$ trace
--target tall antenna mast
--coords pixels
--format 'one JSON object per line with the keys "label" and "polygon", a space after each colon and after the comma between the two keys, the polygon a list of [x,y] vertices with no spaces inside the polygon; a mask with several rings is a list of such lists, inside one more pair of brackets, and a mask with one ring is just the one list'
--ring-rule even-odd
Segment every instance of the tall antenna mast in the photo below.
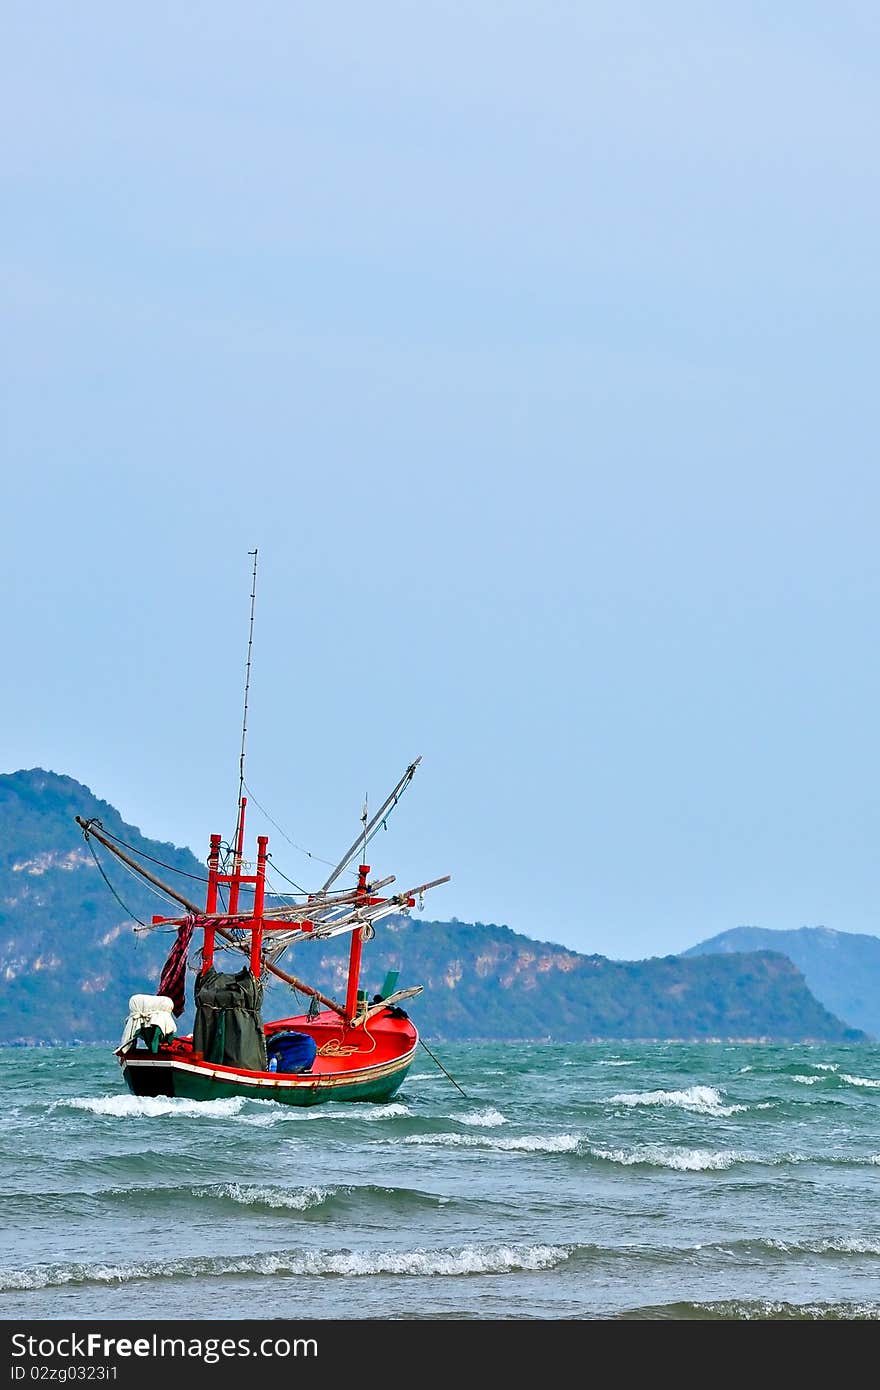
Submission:
{"label": "tall antenna mast", "polygon": [[249,690],[255,607],[255,603],[258,550],[256,548],[247,554],[253,557],[252,584],[250,597],[251,601],[247,651],[242,730],[240,754],[240,770],[238,800],[239,831],[241,827],[241,813],[244,784],[244,774]]}

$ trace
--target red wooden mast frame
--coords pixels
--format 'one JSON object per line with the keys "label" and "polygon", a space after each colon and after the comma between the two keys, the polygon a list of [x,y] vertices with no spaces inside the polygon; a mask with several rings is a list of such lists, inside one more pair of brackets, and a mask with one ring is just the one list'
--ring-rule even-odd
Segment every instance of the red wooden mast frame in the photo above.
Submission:
{"label": "red wooden mast frame", "polygon": [[[249,967],[255,978],[260,978],[262,971],[263,932],[290,931],[293,925],[304,933],[312,933],[315,923],[305,918],[292,924],[290,920],[266,921],[264,916],[266,871],[268,859],[268,836],[258,836],[256,870],[254,874],[242,874],[245,812],[248,798],[242,797],[231,873],[220,873],[221,834],[212,834],[210,838],[205,914],[210,920],[198,923],[204,930],[201,973],[213,967],[217,927],[251,932]],[[358,1015],[358,996],[365,924],[355,926],[352,934],[344,1015],[344,1023],[350,1026]],[[356,906],[380,905],[386,899],[370,895],[367,878],[371,866],[360,864],[355,899]],[[253,886],[252,913],[237,920],[242,885]],[[228,908],[218,915],[219,891],[222,884],[229,887]],[[176,920],[154,915],[153,924]],[[407,903],[413,907],[416,901],[411,898]]]}

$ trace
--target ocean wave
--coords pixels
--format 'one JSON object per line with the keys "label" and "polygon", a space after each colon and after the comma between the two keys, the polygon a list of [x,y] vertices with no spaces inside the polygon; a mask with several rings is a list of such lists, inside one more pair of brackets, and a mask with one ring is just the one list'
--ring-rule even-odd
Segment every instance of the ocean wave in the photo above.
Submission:
{"label": "ocean wave", "polygon": [[366,1206],[374,1206],[381,1210],[411,1211],[441,1208],[449,1204],[449,1197],[423,1192],[415,1189],[380,1186],[374,1184],[321,1187],[290,1188],[261,1184],[231,1183],[177,1190],[203,1199],[226,1200],[250,1208],[266,1208],[278,1211],[311,1212],[348,1210],[360,1214]]}
{"label": "ocean wave", "polygon": [[310,1187],[299,1189],[290,1189],[268,1186],[228,1183],[219,1185],[189,1188],[189,1192],[196,1198],[227,1199],[237,1204],[250,1207],[257,1206],[298,1211],[305,1211],[321,1206],[336,1195],[337,1188]]}
{"label": "ocean wave", "polygon": [[0,1267],[0,1292],[23,1291],[82,1284],[127,1284],[138,1281],[238,1276],[422,1276],[461,1276],[541,1271],[558,1266],[570,1257],[573,1247],[539,1244],[517,1246],[503,1244],[486,1246],[468,1245],[453,1249],[419,1249],[400,1251],[285,1251],[241,1256],[188,1258],[165,1261],[42,1264],[26,1268]]}
{"label": "ocean wave", "polygon": [[340,1214],[362,1218],[365,1211],[406,1213],[441,1209],[454,1201],[465,1201],[409,1188],[374,1185],[286,1186],[276,1183],[222,1183],[145,1184],[135,1183],[98,1188],[92,1191],[67,1189],[56,1192],[13,1193],[6,1199],[10,1214],[25,1220],[48,1214],[64,1219],[75,1215],[87,1218],[111,1209],[122,1210],[129,1208],[140,1215],[165,1213],[168,1220],[176,1219],[182,1211],[188,1219],[199,1208],[210,1204],[251,1209],[255,1212],[298,1213],[308,1215],[334,1217]]}
{"label": "ocean wave", "polygon": [[803,1304],[767,1299],[730,1299],[717,1301],[697,1302],[686,1301],[635,1308],[611,1315],[618,1320],[636,1319],[643,1320],[674,1319],[691,1320],[702,1319],[725,1320],[880,1320],[880,1303],[856,1302],[816,1302]]}
{"label": "ocean wave", "polygon": [[466,1135],[445,1132],[440,1134],[410,1135],[398,1142],[413,1145],[422,1145],[442,1147],[463,1147],[488,1148],[493,1150],[535,1153],[569,1153],[577,1151],[581,1142],[579,1136],[568,1134],[549,1136],[526,1136],[498,1138],[488,1136]]}
{"label": "ocean wave", "polygon": [[636,1060],[601,1059],[596,1064],[600,1066],[617,1067],[624,1067],[635,1066],[639,1064]]}
{"label": "ocean wave", "polygon": [[587,1150],[590,1156],[608,1163],[631,1167],[638,1166],[661,1167],[679,1171],[719,1171],[731,1168],[734,1164],[755,1161],[752,1156],[729,1150],[714,1151],[702,1149],[689,1149],[647,1144],[635,1147],[631,1150],[594,1148]]}
{"label": "ocean wave", "polygon": [[216,1119],[231,1120],[238,1124],[260,1129],[302,1118],[305,1113],[311,1118],[312,1112],[266,1100],[247,1097],[227,1097],[210,1100],[200,1100],[172,1097],[142,1097],[129,1094],[117,1094],[94,1098],[82,1097],[59,1100],[52,1103],[50,1111],[58,1108],[84,1111],[98,1116],[125,1119],[161,1118]]}
{"label": "ocean wave", "polygon": [[821,1075],[809,1075],[801,1073],[790,1074],[789,1079],[799,1084],[810,1086],[823,1082],[836,1084],[839,1088],[841,1084],[872,1089],[880,1088],[880,1080],[858,1076],[842,1072],[825,1064],[821,1069]]}
{"label": "ocean wave", "polygon": [[725,1105],[717,1088],[704,1085],[695,1085],[683,1090],[658,1090],[642,1092],[619,1093],[611,1097],[611,1103],[624,1105],[629,1107],[646,1106],[666,1106],[677,1107],[696,1113],[706,1114],[718,1117],[725,1117],[748,1110],[750,1106],[738,1104]]}
{"label": "ocean wave", "polygon": [[755,1150],[715,1150],[652,1144],[635,1145],[630,1149],[592,1146],[582,1150],[585,1156],[599,1161],[630,1167],[644,1166],[669,1168],[682,1171],[725,1170],[742,1165],[769,1167],[810,1164],[850,1167],[880,1166],[880,1154],[866,1156],[855,1154],[811,1154],[795,1151],[775,1153],[762,1153]]}
{"label": "ocean wave", "polygon": [[382,1103],[365,1103],[336,1105],[332,1104],[308,1107],[300,1112],[305,1119],[321,1122],[363,1120],[370,1121],[411,1116],[412,1112],[409,1106],[399,1100]]}
{"label": "ocean wave", "polygon": [[825,1072],[837,1072],[839,1069],[839,1064],[821,1063],[810,1063],[817,1070]]}
{"label": "ocean wave", "polygon": [[169,1097],[140,1097],[129,1094],[119,1094],[93,1098],[73,1098],[54,1102],[52,1108],[58,1107],[84,1111],[100,1116],[119,1118],[151,1118],[169,1116],[193,1118],[230,1118],[238,1116],[248,1101],[243,1097],[232,1097],[203,1101]]}
{"label": "ocean wave", "polygon": [[787,1254],[837,1255],[842,1254],[880,1256],[880,1239],[855,1236],[849,1237],[825,1238],[789,1241],[769,1238],[753,1243],[767,1249]]}
{"label": "ocean wave", "polygon": [[508,1123],[506,1117],[495,1107],[489,1106],[482,1109],[469,1112],[465,1114],[455,1117],[459,1123],[472,1126],[490,1127],[498,1127]]}

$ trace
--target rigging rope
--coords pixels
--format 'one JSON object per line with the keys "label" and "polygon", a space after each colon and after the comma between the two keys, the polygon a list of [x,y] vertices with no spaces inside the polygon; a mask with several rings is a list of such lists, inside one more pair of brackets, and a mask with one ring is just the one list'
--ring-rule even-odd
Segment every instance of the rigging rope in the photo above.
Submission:
{"label": "rigging rope", "polygon": [[[357,1044],[344,1044],[335,1038],[331,1038],[318,1049],[318,1056],[336,1056],[344,1058],[361,1051]],[[363,1031],[373,1045],[365,1055],[369,1056],[376,1050],[377,1042],[375,1038],[370,1032],[365,1021],[363,1025]]]}
{"label": "rigging rope", "polygon": [[93,817],[89,824],[95,824],[106,837],[127,849],[132,853],[155,864],[179,875],[199,882],[208,883],[208,878],[193,874],[178,868],[159,859],[134,846],[107,830],[99,819]]}
{"label": "rigging rope", "polygon": [[147,926],[141,919],[137,917],[122,899],[110,881],[98,859],[90,838],[86,836],[86,843],[92,855],[94,862],[111,893],[129,917],[132,920],[142,927]]}
{"label": "rigging rope", "polygon": [[164,903],[166,903],[177,912],[179,909],[179,903],[163,892],[148,880],[142,878],[131,866],[120,860],[122,867],[137,881],[139,885],[145,888],[156,896]]}
{"label": "rigging rope", "polygon": [[[289,837],[281,825],[275,820],[261,803],[245,780],[243,785],[249,796],[256,806],[292,847],[309,858],[313,859],[330,867],[334,867],[332,861],[327,860],[297,844]],[[308,891],[296,885],[302,893]]]}
{"label": "rigging rope", "polygon": [[419,1037],[419,1043],[439,1068],[443,1072],[465,1099],[470,1100],[467,1094],[435,1056],[426,1045],[421,1037]]}
{"label": "rigging rope", "polygon": [[[286,882],[290,884],[302,894],[308,896],[308,890],[303,887],[283,872],[272,859],[272,864],[273,872],[281,876]],[[282,896],[291,896],[283,894]]]}

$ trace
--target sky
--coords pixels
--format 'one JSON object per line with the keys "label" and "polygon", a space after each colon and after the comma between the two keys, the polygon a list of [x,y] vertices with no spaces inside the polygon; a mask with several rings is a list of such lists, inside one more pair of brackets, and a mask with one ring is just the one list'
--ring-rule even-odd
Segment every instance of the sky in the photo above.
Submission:
{"label": "sky", "polygon": [[0,771],[39,766],[78,778],[148,835],[207,853],[208,834],[234,825],[253,548],[259,556],[246,770],[254,834],[268,830],[276,866],[308,887],[356,835],[364,795],[375,808],[414,756],[424,761],[370,857],[402,889],[448,872],[453,880],[426,898],[426,917],[504,923],[520,933],[621,959],[672,953],[738,924],[877,932],[880,903],[877,383],[880,13],[873,3],[502,3],[150,4],[6,2],[0,47],[0,293],[2,297],[2,581],[5,664],[0,701]]}

